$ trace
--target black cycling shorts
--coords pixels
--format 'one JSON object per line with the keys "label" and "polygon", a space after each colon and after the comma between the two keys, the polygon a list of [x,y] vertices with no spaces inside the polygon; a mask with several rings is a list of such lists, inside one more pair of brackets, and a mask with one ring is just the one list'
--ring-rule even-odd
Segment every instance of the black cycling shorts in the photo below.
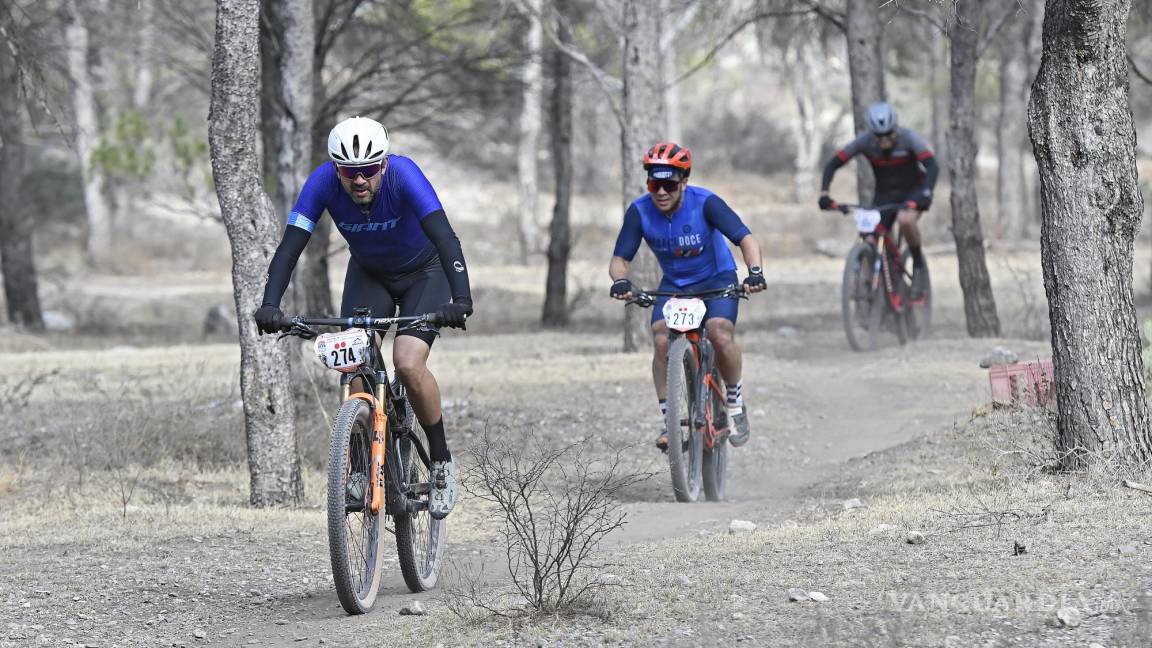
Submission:
{"label": "black cycling shorts", "polygon": [[[342,317],[354,316],[356,308],[370,308],[372,317],[416,316],[437,311],[442,305],[451,301],[449,284],[438,257],[434,255],[427,263],[413,270],[398,274],[389,274],[370,270],[351,257],[348,263],[340,312]],[[429,330],[410,329],[401,331],[396,335],[408,335],[424,340],[430,347],[440,332],[436,326]]]}

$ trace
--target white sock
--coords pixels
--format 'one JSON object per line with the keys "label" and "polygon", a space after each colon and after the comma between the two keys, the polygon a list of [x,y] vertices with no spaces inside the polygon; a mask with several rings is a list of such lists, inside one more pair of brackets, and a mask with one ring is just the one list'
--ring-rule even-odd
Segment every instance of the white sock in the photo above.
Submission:
{"label": "white sock", "polygon": [[744,404],[742,396],[742,379],[736,382],[736,384],[727,387],[726,399],[727,411],[730,416],[734,416],[743,413],[743,408]]}
{"label": "white sock", "polygon": [[666,400],[662,399],[658,401],[661,413],[661,425],[665,421],[667,410],[667,405]]}

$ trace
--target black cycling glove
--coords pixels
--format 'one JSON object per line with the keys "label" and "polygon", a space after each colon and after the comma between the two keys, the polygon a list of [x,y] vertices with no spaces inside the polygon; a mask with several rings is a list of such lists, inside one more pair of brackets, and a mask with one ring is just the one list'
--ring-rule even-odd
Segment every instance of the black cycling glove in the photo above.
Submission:
{"label": "black cycling glove", "polygon": [[766,288],[766,281],[762,273],[762,269],[758,266],[754,266],[749,269],[749,274],[743,282],[744,286],[749,289],[756,288]]}
{"label": "black cycling glove", "polygon": [[261,334],[271,334],[279,331],[285,316],[279,307],[271,304],[264,304],[254,313],[253,317]]}
{"label": "black cycling glove", "polygon": [[819,197],[818,203],[820,210],[832,210],[835,203],[830,197],[831,196],[823,195]]}
{"label": "black cycling glove", "polygon": [[466,320],[473,312],[473,306],[471,302],[466,300],[460,300],[444,304],[439,308],[436,314],[438,325],[453,328],[466,329]]}
{"label": "black cycling glove", "polygon": [[629,279],[623,278],[615,281],[612,285],[610,291],[610,296],[614,298],[622,298],[629,293],[633,292],[633,287]]}

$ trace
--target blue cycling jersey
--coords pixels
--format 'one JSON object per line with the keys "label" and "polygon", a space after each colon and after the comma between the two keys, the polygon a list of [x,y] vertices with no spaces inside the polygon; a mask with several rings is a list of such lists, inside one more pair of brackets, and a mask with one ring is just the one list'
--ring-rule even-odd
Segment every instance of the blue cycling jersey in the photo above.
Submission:
{"label": "blue cycling jersey", "polygon": [[724,201],[710,191],[700,187],[686,186],[679,209],[669,217],[661,212],[647,194],[633,201],[626,212],[623,226],[617,238],[614,255],[631,261],[639,248],[641,239],[648,243],[659,263],[665,280],[679,289],[736,269],[734,258],[724,241],[725,237],[737,244],[750,233],[748,228]]}
{"label": "blue cycling jersey", "polygon": [[365,213],[342,188],[334,163],[326,162],[314,170],[305,183],[288,219],[288,224],[312,232],[316,223],[326,209],[348,244],[350,253],[361,265],[390,273],[403,272],[420,266],[436,255],[435,247],[421,227],[421,221],[430,214],[443,208],[432,186],[418,166],[409,158],[397,155],[387,155],[388,164],[383,174],[379,191]]}

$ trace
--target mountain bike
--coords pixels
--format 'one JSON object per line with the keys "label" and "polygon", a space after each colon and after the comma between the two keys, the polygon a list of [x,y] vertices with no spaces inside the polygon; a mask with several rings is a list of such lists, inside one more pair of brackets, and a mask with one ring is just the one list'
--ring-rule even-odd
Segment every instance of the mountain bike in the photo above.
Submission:
{"label": "mountain bike", "polygon": [[630,302],[646,308],[654,305],[657,297],[670,297],[662,308],[669,333],[665,427],[669,442],[667,453],[674,494],[678,502],[697,501],[702,487],[707,501],[721,501],[725,496],[729,426],[727,418],[725,384],[715,364],[715,352],[705,332],[706,299],[745,297],[740,286],[734,284],[721,289],[693,292],[640,291]]}
{"label": "mountain bike", "polygon": [[882,223],[883,215],[900,210],[904,205],[897,203],[870,208],[857,205],[833,203],[833,209],[845,214],[853,214],[860,239],[848,253],[843,274],[841,297],[843,324],[850,347],[858,352],[876,349],[879,334],[887,326],[893,329],[900,344],[927,336],[930,327],[932,299],[931,285],[927,262],[915,271],[923,273],[924,294],[916,300],[911,299],[912,257],[900,232],[895,234]]}
{"label": "mountain bike", "polygon": [[[327,482],[327,507],[329,548],[335,587],[342,607],[348,614],[364,614],[372,608],[380,587],[383,552],[384,517],[391,517],[402,577],[412,593],[432,589],[437,581],[447,521],[433,519],[427,510],[431,485],[428,443],[399,380],[390,380],[380,347],[383,334],[393,324],[401,330],[436,325],[435,314],[407,317],[373,318],[367,309],[358,309],[352,318],[293,317],[282,322],[283,335],[315,340],[316,356],[325,367],[341,372],[341,405],[331,430]],[[322,334],[312,327],[339,327],[342,331]]]}

